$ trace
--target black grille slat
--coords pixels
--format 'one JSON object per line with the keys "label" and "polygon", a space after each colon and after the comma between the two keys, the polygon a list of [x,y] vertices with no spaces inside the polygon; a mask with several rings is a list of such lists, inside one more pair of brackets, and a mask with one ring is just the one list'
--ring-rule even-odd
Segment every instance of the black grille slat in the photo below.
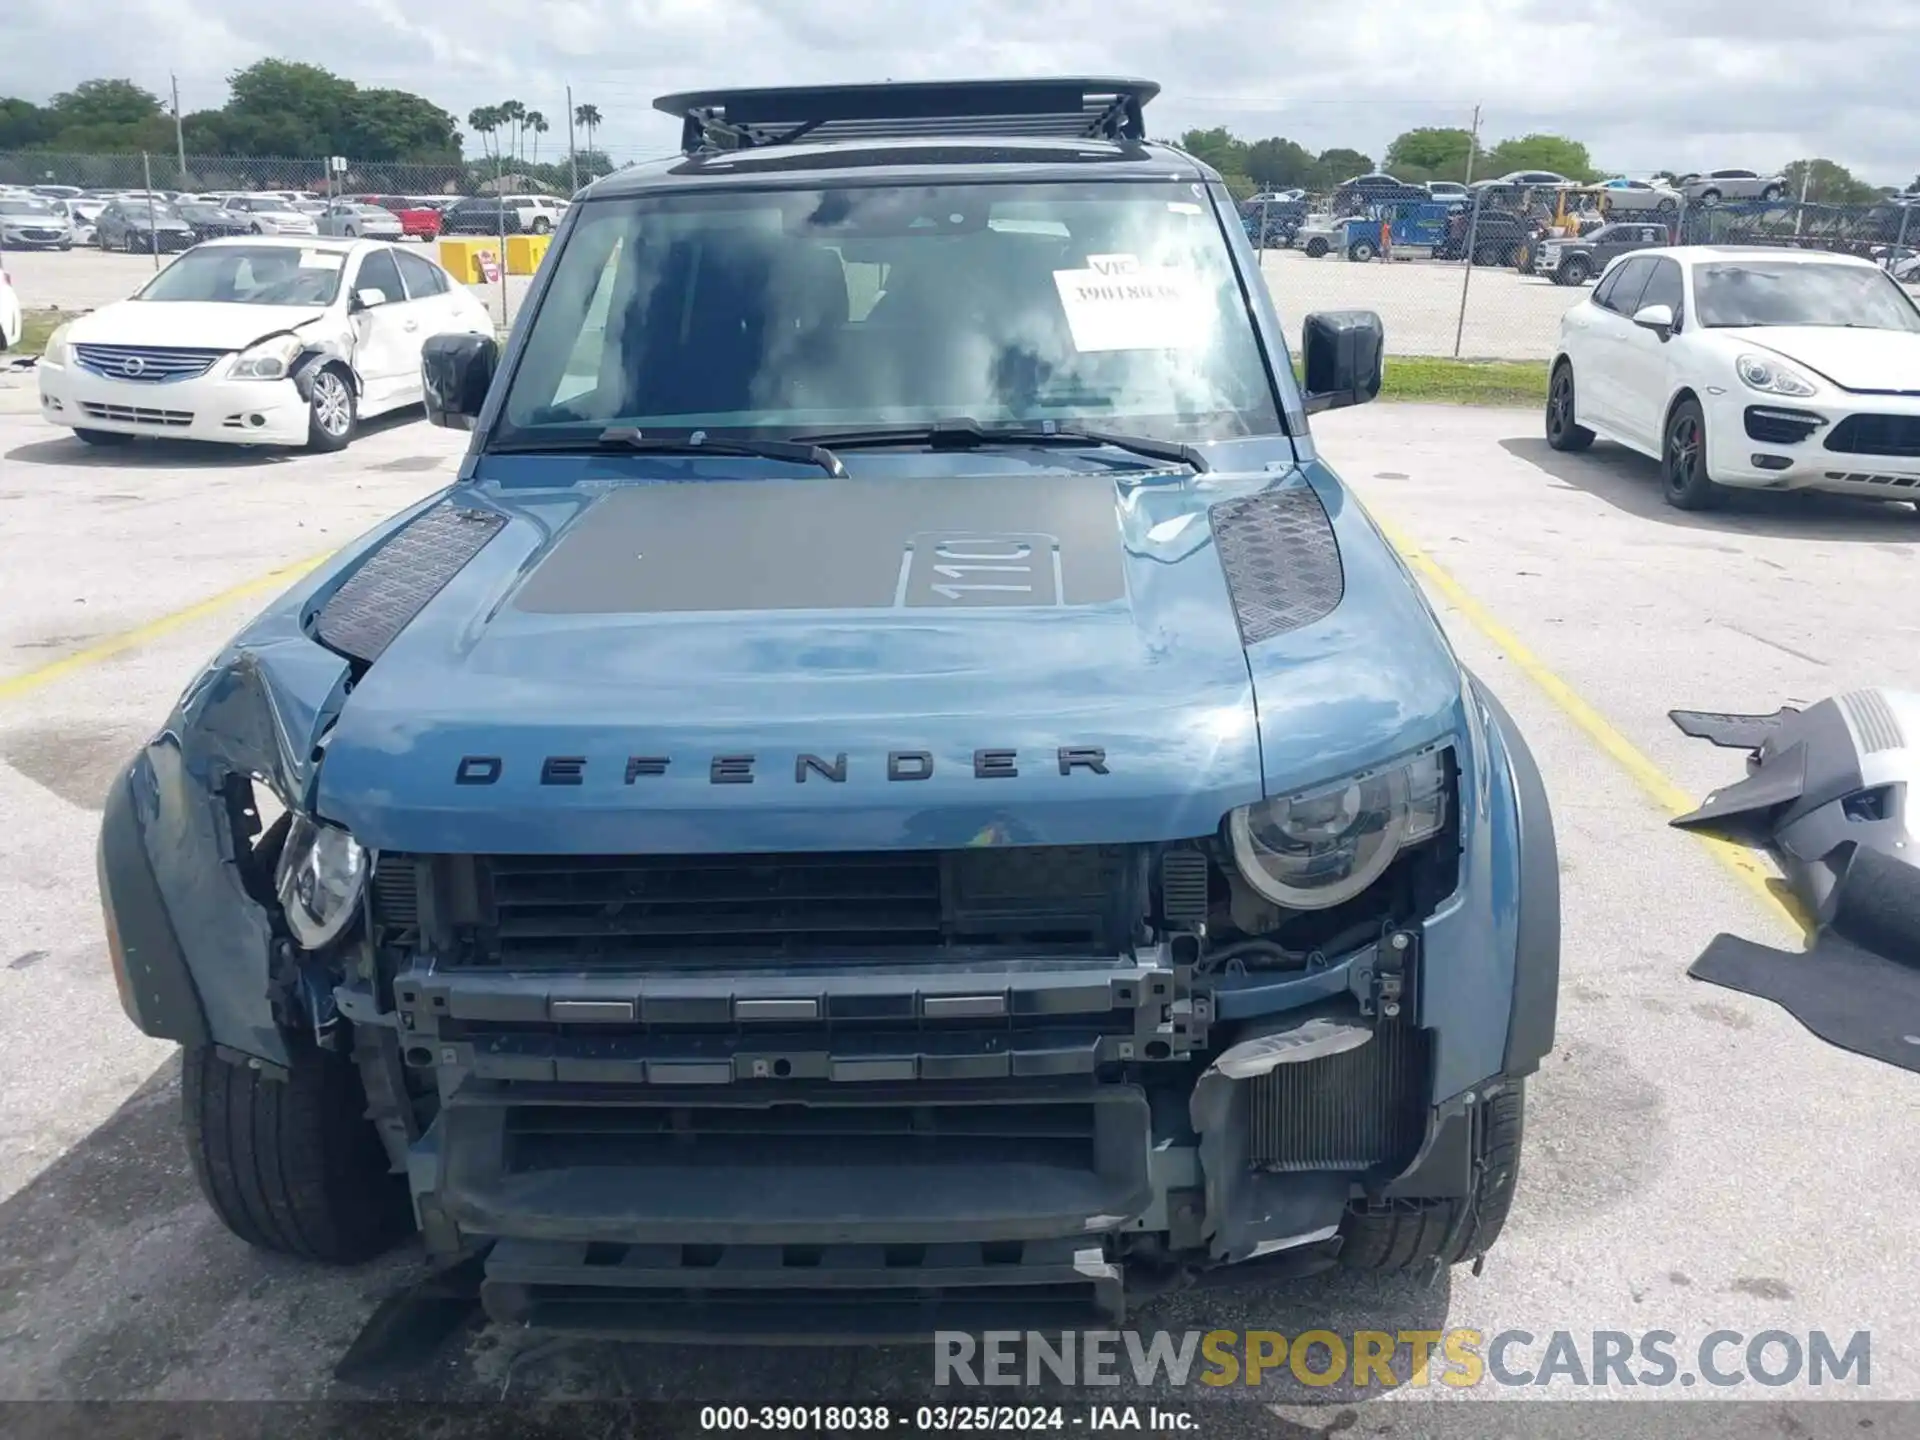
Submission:
{"label": "black grille slat", "polygon": [[[475,893],[485,897],[466,946],[446,963],[517,968],[641,966],[678,963],[712,964],[750,960],[893,959],[915,952],[974,953],[1006,946],[1033,953],[1115,953],[1129,947],[1146,910],[1146,853],[1141,847],[1028,847],[924,851],[698,856],[487,856],[453,860],[454,873],[472,873]],[[375,896],[385,918],[385,890]]]}
{"label": "black grille slat", "polygon": [[418,871],[411,857],[397,854],[381,854],[376,862],[373,878],[375,912],[386,927],[398,931],[413,931],[419,923]]}
{"label": "black grille slat", "polygon": [[1299,1063],[1284,1064],[1250,1083],[1250,1161],[1257,1167],[1275,1171],[1358,1170],[1410,1161],[1423,1141],[1428,1103],[1429,1032],[1412,1026],[1396,1025],[1377,1029],[1372,1040],[1356,1049]]}
{"label": "black grille slat", "polygon": [[1854,454],[1920,457],[1920,416],[1863,413],[1847,416],[1835,425],[1824,445],[1829,451]]}

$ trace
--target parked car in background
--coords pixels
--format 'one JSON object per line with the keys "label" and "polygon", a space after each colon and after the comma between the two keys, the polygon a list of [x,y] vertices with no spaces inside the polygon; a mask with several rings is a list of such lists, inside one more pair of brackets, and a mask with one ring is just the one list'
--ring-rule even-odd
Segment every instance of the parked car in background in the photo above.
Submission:
{"label": "parked car in background", "polygon": [[105,207],[105,202],[83,198],[52,200],[52,207],[65,218],[72,233],[73,244],[77,246],[93,246],[96,242],[96,224],[98,215]]}
{"label": "parked car in background", "polygon": [[450,236],[467,235],[494,236],[502,234],[521,233],[525,230],[518,209],[503,204],[499,197],[477,196],[460,199],[442,215],[441,234]]}
{"label": "parked car in background", "polygon": [[1299,227],[1307,215],[1307,202],[1303,199],[1284,199],[1277,196],[1266,199],[1257,197],[1241,203],[1239,208],[1248,238],[1259,248],[1286,248],[1293,243]]}
{"label": "parked car in background", "polygon": [[519,215],[522,228],[530,233],[539,234],[546,233],[557,227],[566,212],[566,202],[551,197],[526,194],[504,196],[506,205]]}
{"label": "parked car in background", "polygon": [[353,201],[339,201],[327,208],[317,219],[318,234],[351,238],[360,237],[399,240],[405,237],[399,218],[383,206]]}
{"label": "parked car in background", "polygon": [[1425,186],[1403,181],[1385,172],[1373,172],[1343,181],[1335,190],[1329,208],[1337,215],[1343,216],[1360,213],[1375,204],[1405,202],[1423,202],[1431,198]]}
{"label": "parked car in background", "polygon": [[1668,503],[1697,511],[1720,503],[1729,487],[1826,491],[1879,499],[1912,500],[1920,490],[1920,306],[1870,260],[1818,251],[1704,246],[1625,256],[1613,264],[1588,296],[1564,315],[1549,387],[1545,433],[1555,450],[1580,450],[1602,437],[1659,460]]}
{"label": "parked car in background", "polygon": [[1663,183],[1620,177],[1601,182],[1603,207],[1609,215],[1648,212],[1667,214],[1677,212],[1684,198],[1679,190]]}
{"label": "parked car in background", "polygon": [[361,419],[422,401],[421,352],[426,339],[452,331],[493,337],[493,318],[480,300],[420,252],[383,241],[249,236],[207,242],[160,271],[131,299],[98,309],[56,330],[37,369],[43,418],[96,445],[120,444],[138,436],[245,444],[302,445],[325,452],[349,444]]}
{"label": "parked car in background", "polygon": [[120,250],[130,253],[170,253],[187,249],[199,241],[192,226],[173,205],[141,198],[116,200],[102,210],[96,222],[96,245],[103,250]]}
{"label": "parked car in background", "polygon": [[1642,221],[1618,221],[1605,224],[1576,238],[1549,236],[1538,241],[1535,248],[1535,269],[1560,285],[1582,286],[1605,269],[1613,260],[1632,251],[1670,244],[1671,236],[1665,225]]}
{"label": "parked car in background", "polygon": [[252,225],[249,216],[229,210],[202,197],[190,197],[175,203],[173,208],[192,228],[198,241],[251,233]]}
{"label": "parked car in background", "polygon": [[72,230],[67,217],[52,201],[30,194],[0,195],[0,249],[69,250],[74,243]]}
{"label": "parked car in background", "polygon": [[1465,201],[1471,198],[1471,192],[1466,184],[1461,182],[1443,181],[1431,181],[1426,183],[1425,188],[1431,199],[1446,201]]}
{"label": "parked car in background", "polygon": [[287,200],[276,195],[247,194],[230,196],[224,204],[225,209],[248,217],[250,233],[268,235],[316,235],[317,227],[313,218],[300,212]]}
{"label": "parked car in background", "polygon": [[402,234],[407,237],[431,239],[439,234],[441,222],[441,209],[408,196],[389,194],[364,194],[349,197],[353,202],[382,208],[398,220]]}
{"label": "parked car in background", "polygon": [[1473,264],[1482,267],[1518,266],[1543,234],[1542,222],[1533,215],[1504,209],[1488,208],[1482,205],[1476,214],[1472,207],[1463,207],[1449,217],[1446,233],[1434,251],[1437,259],[1458,260],[1464,258],[1471,242]]}
{"label": "parked car in background", "polygon": [[1678,190],[1688,201],[1710,206],[1727,201],[1759,200],[1770,202],[1783,198],[1787,192],[1787,179],[1781,174],[1763,176],[1750,170],[1729,169],[1682,177],[1677,183]]}
{"label": "parked car in background", "polygon": [[1306,192],[1302,189],[1295,188],[1257,193],[1250,197],[1247,203],[1256,204],[1288,203],[1305,200]]}
{"label": "parked car in background", "polygon": [[0,270],[0,351],[11,349],[21,338],[24,326],[24,312],[17,293],[7,272]]}

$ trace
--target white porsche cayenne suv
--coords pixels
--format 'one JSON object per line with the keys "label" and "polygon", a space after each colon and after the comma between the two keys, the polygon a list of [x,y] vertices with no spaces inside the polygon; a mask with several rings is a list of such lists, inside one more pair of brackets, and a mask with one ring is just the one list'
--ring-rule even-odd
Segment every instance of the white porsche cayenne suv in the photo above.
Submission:
{"label": "white porsche cayenne suv", "polygon": [[258,236],[210,240],[179,255],[130,299],[85,314],[54,331],[36,368],[42,417],[94,445],[122,444],[139,437],[338,450],[349,444],[361,419],[423,402],[421,355],[425,340],[443,332],[494,333],[492,314],[474,293],[418,251],[380,240]]}
{"label": "white porsche cayenne suv", "polygon": [[1678,247],[1636,252],[1616,259],[1585,299],[1563,316],[1546,407],[1546,438],[1555,450],[1578,451],[1601,437],[1660,460],[1666,500],[1681,509],[1709,509],[1732,487],[1777,490],[1809,489],[1920,503],[1920,308],[1902,286],[1871,261],[1831,253],[1770,248]]}

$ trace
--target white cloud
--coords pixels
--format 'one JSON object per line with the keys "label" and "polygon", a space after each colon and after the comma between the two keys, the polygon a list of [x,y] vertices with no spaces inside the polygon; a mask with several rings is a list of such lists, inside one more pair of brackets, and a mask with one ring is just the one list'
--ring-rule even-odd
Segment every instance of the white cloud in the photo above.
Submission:
{"label": "white cloud", "polygon": [[658,93],[712,86],[1052,73],[1146,74],[1166,87],[1149,116],[1160,133],[1221,123],[1250,138],[1283,134],[1317,150],[1345,144],[1377,156],[1395,133],[1418,124],[1461,124],[1479,102],[1490,138],[1547,129],[1588,142],[1597,163],[1628,171],[1737,165],[1768,167],[1811,153],[1834,158],[1881,183],[1906,183],[1920,168],[1920,7],[1900,0],[1830,0],[1816,8],[1783,0],[1459,0],[1427,7],[1386,0],[1281,7],[1249,0],[972,0],[886,5],[866,0],[563,0],[536,7],[506,0],[348,0],[281,10],[243,0],[8,0],[0,91],[37,99],[91,76],[127,76],[162,94],[176,72],[189,110],[221,104],[226,73],[265,54],[310,60],[364,83],[414,89],[462,116],[473,106],[512,97],[560,117],[567,85],[606,116],[601,139],[620,159],[671,151],[678,132],[650,107]]}

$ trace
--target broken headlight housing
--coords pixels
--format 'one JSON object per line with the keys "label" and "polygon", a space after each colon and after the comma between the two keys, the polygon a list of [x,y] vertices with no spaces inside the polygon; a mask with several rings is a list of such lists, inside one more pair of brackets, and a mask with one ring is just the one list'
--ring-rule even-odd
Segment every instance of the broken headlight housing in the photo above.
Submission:
{"label": "broken headlight housing", "polygon": [[345,830],[297,813],[293,818],[275,872],[275,890],[291,933],[304,948],[316,949],[329,943],[345,931],[359,909],[371,867],[368,852]]}
{"label": "broken headlight housing", "polygon": [[1439,833],[1446,823],[1449,773],[1444,752],[1435,751],[1394,766],[1362,773],[1329,786],[1236,809],[1229,816],[1228,826],[1234,863],[1249,885],[1272,904],[1290,910],[1323,910],[1355,898],[1380,878],[1400,852]]}

